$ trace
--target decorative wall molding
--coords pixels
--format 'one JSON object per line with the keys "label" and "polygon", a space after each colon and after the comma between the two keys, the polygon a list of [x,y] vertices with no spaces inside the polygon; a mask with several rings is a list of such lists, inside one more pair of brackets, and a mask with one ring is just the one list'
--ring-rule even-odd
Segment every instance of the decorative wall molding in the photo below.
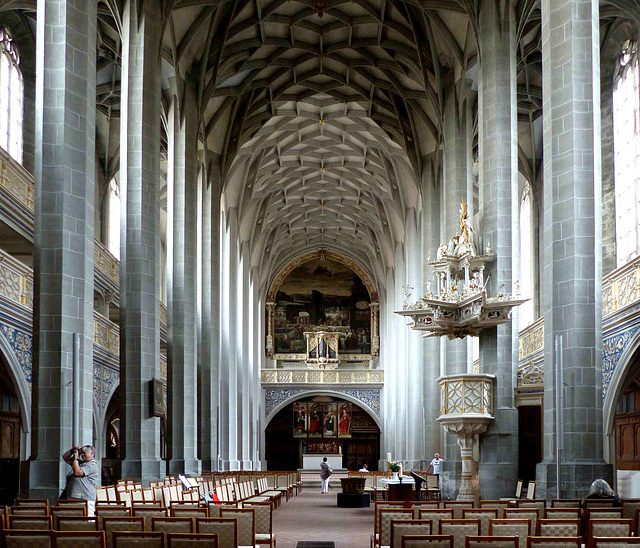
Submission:
{"label": "decorative wall molding", "polygon": [[326,370],[304,369],[261,369],[261,381],[263,385],[274,384],[312,384],[316,385],[349,384],[384,384],[384,371],[380,369],[373,370],[369,369],[360,369],[352,370],[340,369]]}
{"label": "decorative wall molding", "polygon": [[[308,387],[302,388],[281,388],[264,388],[265,414],[268,423],[270,416],[277,407],[288,400],[306,394],[316,394],[319,390]],[[381,389],[377,388],[355,388],[331,387],[330,391],[344,394],[362,403],[366,406],[375,414],[375,418],[380,421],[380,405]],[[320,390],[325,389],[327,387],[320,387]]]}

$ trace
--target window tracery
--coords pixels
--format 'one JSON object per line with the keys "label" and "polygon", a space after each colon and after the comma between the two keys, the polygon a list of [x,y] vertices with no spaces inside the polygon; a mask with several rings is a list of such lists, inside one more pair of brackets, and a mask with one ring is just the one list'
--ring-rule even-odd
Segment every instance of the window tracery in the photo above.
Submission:
{"label": "window tracery", "polygon": [[23,151],[22,126],[23,122],[23,79],[20,67],[20,57],[18,49],[9,32],[6,28],[0,27],[0,81],[3,85],[0,85],[0,147],[4,148],[17,162],[22,163]]}

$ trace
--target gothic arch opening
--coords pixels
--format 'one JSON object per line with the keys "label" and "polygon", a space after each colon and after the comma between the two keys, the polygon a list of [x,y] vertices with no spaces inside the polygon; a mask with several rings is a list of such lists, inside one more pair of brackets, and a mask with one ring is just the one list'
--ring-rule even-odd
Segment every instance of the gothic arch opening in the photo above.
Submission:
{"label": "gothic arch opening", "polygon": [[22,421],[18,393],[9,374],[9,369],[4,356],[0,354],[0,505],[11,505],[19,492],[20,456]]}
{"label": "gothic arch opening", "polygon": [[[314,395],[301,398],[283,407],[270,421],[265,430],[265,458],[268,470],[294,470],[303,468],[303,454],[329,454],[340,453],[342,457],[342,467],[349,470],[357,470],[366,462],[370,470],[377,470],[380,457],[380,429],[369,412],[359,405],[336,396]],[[303,409],[306,416],[300,417]]]}

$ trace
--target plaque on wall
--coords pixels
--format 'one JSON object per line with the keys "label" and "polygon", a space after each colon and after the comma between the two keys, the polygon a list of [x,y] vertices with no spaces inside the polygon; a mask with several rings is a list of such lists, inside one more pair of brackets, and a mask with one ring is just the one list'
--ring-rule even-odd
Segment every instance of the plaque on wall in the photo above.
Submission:
{"label": "plaque on wall", "polygon": [[307,402],[295,402],[293,405],[293,434],[294,438],[307,438]]}
{"label": "plaque on wall", "polygon": [[310,402],[308,409],[309,426],[308,427],[308,437],[313,438],[321,438],[323,434],[323,404],[318,402]]}
{"label": "plaque on wall", "polygon": [[323,431],[324,437],[333,437],[337,436],[337,403],[324,403],[324,412]]}
{"label": "plaque on wall", "polygon": [[351,438],[352,434],[351,426],[352,408],[352,404],[347,402],[341,402],[337,404],[339,408],[338,423],[338,437],[343,438]]}

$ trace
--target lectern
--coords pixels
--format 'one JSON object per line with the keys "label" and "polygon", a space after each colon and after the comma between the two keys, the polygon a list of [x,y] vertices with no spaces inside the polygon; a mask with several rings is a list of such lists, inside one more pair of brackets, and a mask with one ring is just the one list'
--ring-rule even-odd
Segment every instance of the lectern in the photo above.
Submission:
{"label": "lectern", "polygon": [[410,480],[406,481],[388,481],[388,500],[393,501],[403,501],[405,507],[410,507],[412,499],[413,481]]}
{"label": "lectern", "polygon": [[425,478],[412,471],[411,470],[411,475],[413,478],[415,482],[415,500],[418,501],[422,500],[422,491],[421,493],[422,484],[427,481],[426,480]]}

